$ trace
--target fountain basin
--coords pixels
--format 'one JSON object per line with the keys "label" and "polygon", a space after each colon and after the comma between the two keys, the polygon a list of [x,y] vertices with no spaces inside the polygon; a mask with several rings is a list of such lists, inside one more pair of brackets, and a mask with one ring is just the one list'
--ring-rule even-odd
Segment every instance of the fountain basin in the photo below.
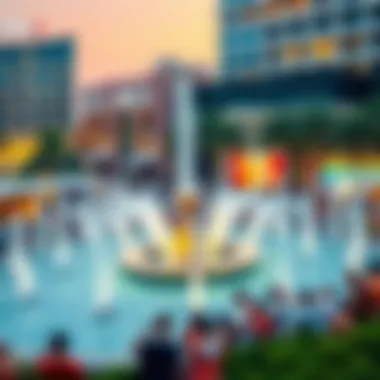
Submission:
{"label": "fountain basin", "polygon": [[[188,262],[161,263],[151,260],[143,249],[140,249],[128,252],[122,264],[124,269],[128,272],[142,277],[155,279],[168,280],[174,280],[187,279],[190,274],[191,267]],[[203,272],[207,278],[215,278],[234,275],[245,271],[257,263],[258,259],[257,251],[248,245],[237,247],[232,247],[232,255],[229,257],[223,257],[223,255],[216,259],[205,262]]]}

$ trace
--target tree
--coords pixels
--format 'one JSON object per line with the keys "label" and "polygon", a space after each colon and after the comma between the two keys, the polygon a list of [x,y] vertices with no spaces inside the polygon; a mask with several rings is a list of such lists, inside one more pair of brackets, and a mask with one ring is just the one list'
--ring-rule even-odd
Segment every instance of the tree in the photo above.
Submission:
{"label": "tree", "polygon": [[360,108],[358,116],[361,122],[360,124],[363,129],[362,132],[362,144],[367,147],[376,149],[380,148],[380,97],[375,97],[370,101]]}
{"label": "tree", "polygon": [[65,133],[58,129],[48,130],[40,132],[38,137],[41,145],[41,151],[37,156],[24,170],[24,174],[35,174],[45,172],[74,171],[78,170],[79,166],[77,158],[67,149]]}
{"label": "tree", "polygon": [[223,116],[221,112],[213,111],[208,111],[201,115],[199,126],[199,135],[198,133],[200,165],[202,170],[205,170],[204,176],[214,176],[217,165],[218,159],[222,151],[231,148],[241,147],[244,142],[244,135],[242,129],[239,125],[232,123]]}

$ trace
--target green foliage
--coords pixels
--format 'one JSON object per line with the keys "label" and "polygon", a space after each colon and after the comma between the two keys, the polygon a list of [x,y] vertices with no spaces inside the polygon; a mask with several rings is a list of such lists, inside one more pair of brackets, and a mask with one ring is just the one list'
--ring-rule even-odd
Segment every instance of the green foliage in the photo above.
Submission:
{"label": "green foliage", "polygon": [[204,159],[210,163],[211,166],[215,171],[218,158],[222,151],[229,148],[241,147],[244,143],[244,134],[241,126],[235,124],[228,121],[220,112],[210,111],[203,114],[200,119],[199,136],[199,145],[200,153]]}
{"label": "green foliage", "polygon": [[[233,350],[227,358],[225,368],[226,380],[318,380],[324,379],[357,380],[377,380],[380,372],[380,361],[378,357],[378,348],[380,344],[380,325],[378,321],[370,324],[361,326],[346,335],[317,336],[300,334],[300,335],[263,343],[258,343]],[[90,371],[88,378],[94,380],[136,380],[136,375],[131,368],[116,365]],[[30,380],[37,379],[32,366],[23,366],[20,370],[20,379]]]}
{"label": "green foliage", "polygon": [[132,127],[132,123],[131,116],[127,115],[123,115],[120,121],[120,134],[121,142],[120,146],[123,153],[128,152],[131,148]]}
{"label": "green foliage", "polygon": [[50,172],[69,172],[78,170],[79,166],[77,158],[67,149],[65,135],[66,134],[59,130],[47,130],[39,133],[38,137],[41,144],[41,151],[36,157],[24,170],[23,174],[36,174]]}
{"label": "green foliage", "polygon": [[[312,149],[337,148],[359,149],[364,148],[380,149],[380,96],[364,104],[354,107],[350,107],[345,111],[334,106],[329,108],[325,107],[302,109],[278,110],[266,120],[263,130],[262,141],[268,146],[281,146],[287,149],[292,155]],[[200,126],[200,149],[214,159],[222,149],[241,146],[245,144],[245,132],[242,126],[232,124],[219,112],[212,111],[202,115]]]}
{"label": "green foliage", "polygon": [[112,368],[106,368],[92,372],[89,377],[92,380],[134,380],[138,379],[134,371],[125,367],[120,366],[116,366]]}
{"label": "green foliage", "polygon": [[214,152],[227,147],[234,147],[241,146],[244,142],[244,138],[241,127],[229,121],[220,113],[211,111],[202,115],[199,129],[200,133],[199,137],[201,146],[209,151]]}
{"label": "green foliage", "polygon": [[[86,378],[90,380],[138,380],[134,369],[126,366],[118,365],[114,365],[112,366],[105,366],[101,368],[90,369]],[[40,379],[37,374],[35,368],[32,364],[21,364],[18,370],[18,379],[23,380],[35,380]]]}
{"label": "green foliage", "polygon": [[359,380],[376,379],[380,370],[380,360],[378,360],[378,347],[380,343],[380,325],[377,321],[371,325],[364,326],[353,332],[344,336],[319,336],[306,338],[301,336],[280,340],[264,344],[258,344],[231,352],[227,362],[227,379],[235,380],[246,379],[301,380],[326,379]]}
{"label": "green foliage", "polygon": [[341,112],[335,107],[328,109],[305,109],[297,111],[278,112],[267,121],[267,125],[264,129],[264,141],[269,145],[282,145],[290,150],[299,149],[305,150],[316,148],[326,148],[333,147],[353,149],[370,148],[380,149],[380,96],[366,103]]}

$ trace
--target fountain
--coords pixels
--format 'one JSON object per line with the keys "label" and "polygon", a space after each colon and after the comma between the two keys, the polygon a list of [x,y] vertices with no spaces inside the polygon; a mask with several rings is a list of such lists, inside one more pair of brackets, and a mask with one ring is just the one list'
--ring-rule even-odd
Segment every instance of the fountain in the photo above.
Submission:
{"label": "fountain", "polygon": [[102,200],[97,198],[95,206],[95,199],[87,203],[82,209],[79,214],[82,226],[84,230],[84,236],[92,259],[93,267],[94,310],[97,315],[104,316],[112,314],[114,307],[116,294],[115,277],[113,267],[107,259],[108,250],[104,247],[105,230],[102,228],[107,220],[102,219],[99,211],[104,211]]}
{"label": "fountain", "polygon": [[285,245],[288,239],[290,231],[289,228],[289,212],[290,206],[287,198],[284,194],[280,193],[273,199],[272,211],[271,209],[272,214],[270,216],[274,222],[277,231],[280,236],[283,240]]}
{"label": "fountain", "polygon": [[130,218],[130,213],[128,210],[128,202],[123,198],[117,198],[116,201],[118,202],[112,202],[111,206],[106,214],[108,223],[110,226],[117,244],[117,248],[119,252],[120,259],[122,263],[126,259],[126,255],[129,251],[128,246],[130,240],[127,236],[127,223]]}
{"label": "fountain", "polygon": [[17,294],[23,299],[30,299],[36,294],[36,285],[35,278],[27,258],[26,256],[26,252],[22,234],[23,230],[20,220],[14,219],[11,225],[11,243],[10,252],[8,260],[9,265],[9,269],[14,281]]}
{"label": "fountain", "polygon": [[312,200],[309,198],[305,198],[302,203],[301,210],[301,215],[303,223],[303,227],[302,242],[303,251],[307,256],[311,257],[315,256],[317,249],[317,239],[316,232],[317,228],[314,214]]}
{"label": "fountain", "polygon": [[[115,275],[112,267],[107,260],[105,260],[100,257],[96,257],[96,268],[94,278],[95,276],[94,297],[95,313],[100,316],[109,315],[113,313],[114,309],[116,294]],[[100,256],[100,253],[97,254]]]}
{"label": "fountain", "polygon": [[[302,260],[302,254],[313,252],[317,238],[324,239],[323,233],[316,235],[317,227],[307,200],[278,195],[248,194],[221,189],[200,210],[199,203],[199,191],[194,173],[194,146],[176,150],[176,183],[173,202],[177,217],[174,222],[169,218],[168,207],[150,194],[134,193],[126,195],[125,190],[113,193],[109,187],[97,194],[96,188],[92,199],[70,211],[67,204],[60,204],[58,231],[56,245],[51,255],[37,253],[31,267],[29,252],[21,237],[26,219],[16,219],[12,225],[12,238],[4,276],[0,271],[0,284],[4,290],[1,301],[4,311],[0,331],[1,337],[11,336],[17,350],[25,345],[25,336],[47,336],[47,326],[58,325],[73,331],[78,345],[75,349],[83,360],[90,363],[96,358],[111,360],[124,356],[124,347],[130,347],[137,331],[145,326],[147,317],[168,309],[176,318],[183,318],[184,301],[193,312],[202,312],[206,305],[211,312],[229,313],[231,292],[244,288],[260,296],[265,294],[269,285],[282,286],[292,294],[306,285],[321,286],[321,281],[334,286],[343,278],[340,259],[340,242],[325,241],[314,260]],[[361,213],[353,213],[350,245],[346,265],[356,270],[362,267],[367,242]],[[84,235],[83,247],[72,245],[64,223],[74,211]],[[34,319],[25,313],[19,313],[18,300],[33,297],[37,290],[39,302],[32,305]],[[303,219],[301,233],[289,229],[288,218],[291,212]],[[102,318],[112,315],[115,310],[121,315],[99,331],[94,315]],[[186,140],[180,132],[176,137],[179,145],[196,144],[195,137],[185,132]],[[70,271],[59,277],[51,264],[52,258],[61,267],[70,264]],[[8,270],[11,274],[12,286],[19,296],[15,301],[6,291],[9,281]],[[31,357],[39,354],[41,341],[30,342]],[[135,275],[118,277],[118,264]],[[154,286],[148,281],[135,281],[137,276],[159,279]],[[249,271],[260,257],[262,264],[259,271]],[[213,276],[224,279],[206,286],[206,280]],[[167,278],[181,279],[182,284],[164,283]],[[186,110],[175,125],[182,129],[181,120],[191,110]],[[62,185],[51,182],[61,195]],[[309,281],[315,271],[318,281]],[[184,126],[194,131],[195,124]]]}
{"label": "fountain", "polygon": [[259,201],[255,208],[255,216],[248,229],[246,234],[249,239],[251,236],[253,246],[259,248],[261,245],[261,240],[265,233],[268,225],[268,217],[270,210],[269,204],[262,199],[261,198],[261,202]]}
{"label": "fountain", "polygon": [[[144,225],[150,236],[150,240],[148,245],[126,255],[125,266],[128,270],[143,276],[153,277],[162,279],[175,278],[187,279],[189,286],[189,303],[197,309],[204,301],[203,281],[205,276],[224,276],[231,273],[236,273],[250,267],[256,259],[254,247],[252,241],[243,243],[232,240],[229,233],[237,211],[236,205],[208,205],[202,210],[207,212],[200,212],[200,198],[195,166],[197,154],[197,122],[192,87],[192,81],[190,75],[181,68],[176,68],[173,88],[173,97],[175,114],[174,121],[175,156],[174,163],[174,191],[173,198],[176,214],[176,221],[173,225],[167,220],[164,210],[160,209],[158,202],[146,201],[139,209],[139,219]],[[234,260],[225,260],[226,251],[235,253]],[[210,225],[209,229],[204,228],[206,223]],[[152,261],[152,251],[154,257],[159,258]],[[202,230],[208,230],[207,236]]]}
{"label": "fountain", "polygon": [[66,268],[70,265],[71,261],[71,252],[69,244],[69,239],[67,235],[67,207],[63,199],[62,199],[60,203],[58,219],[57,232],[58,238],[57,236],[56,248],[54,257],[56,265],[61,268]]}
{"label": "fountain", "polygon": [[353,203],[350,212],[350,224],[351,228],[347,255],[346,260],[346,266],[348,270],[355,272],[360,272],[364,269],[365,261],[364,263],[366,252],[368,247],[368,243],[365,229],[366,229],[363,212],[363,203],[361,199],[356,199]]}

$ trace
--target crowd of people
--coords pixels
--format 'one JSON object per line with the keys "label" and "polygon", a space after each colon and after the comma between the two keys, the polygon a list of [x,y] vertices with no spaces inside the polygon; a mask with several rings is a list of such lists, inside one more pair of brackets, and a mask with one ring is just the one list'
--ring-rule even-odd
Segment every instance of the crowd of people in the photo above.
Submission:
{"label": "crowd of people", "polygon": [[[68,335],[63,332],[55,332],[50,339],[47,350],[34,364],[36,375],[38,379],[71,380],[80,380],[85,378],[86,372],[84,364],[77,358],[70,354],[70,343]],[[2,344],[0,346],[0,380],[15,380],[19,378],[19,373],[17,365],[12,354],[6,345]]]}
{"label": "crowd of people", "polygon": [[373,268],[367,275],[350,274],[347,278],[348,295],[343,300],[339,299],[332,289],[323,289],[318,293],[304,292],[295,296],[290,294],[280,287],[272,289],[263,301],[259,302],[245,293],[239,293],[234,296],[234,306],[239,312],[237,318],[213,320],[204,316],[195,316],[189,325],[182,340],[175,341],[171,327],[171,319],[167,316],[161,316],[156,319],[137,348],[137,361],[140,378],[146,380],[182,379],[189,380],[223,380],[224,359],[232,348],[247,345],[255,345],[261,342],[303,332],[322,334],[345,334],[358,323],[368,321],[380,314],[380,268]]}
{"label": "crowd of people", "polygon": [[[380,314],[380,267],[375,267],[365,275],[347,275],[347,284],[348,294],[344,301],[339,301],[331,289],[324,289],[317,294],[306,292],[296,295],[291,295],[280,287],[271,290],[263,302],[259,302],[246,293],[237,293],[232,300],[238,313],[237,317],[213,319],[203,315],[194,315],[180,340],[174,333],[170,315],[161,315],[155,318],[135,345],[137,379],[145,380],[223,380],[224,359],[231,348],[247,344],[254,345],[266,340],[275,339],[302,331],[337,334],[346,333],[358,323],[368,321]],[[70,354],[69,338],[64,332],[58,332],[51,337],[47,350],[33,365],[38,378],[50,380],[82,379],[86,378],[86,368],[81,361]],[[17,378],[17,366],[9,349],[5,344],[0,344],[0,380],[13,380]]]}

